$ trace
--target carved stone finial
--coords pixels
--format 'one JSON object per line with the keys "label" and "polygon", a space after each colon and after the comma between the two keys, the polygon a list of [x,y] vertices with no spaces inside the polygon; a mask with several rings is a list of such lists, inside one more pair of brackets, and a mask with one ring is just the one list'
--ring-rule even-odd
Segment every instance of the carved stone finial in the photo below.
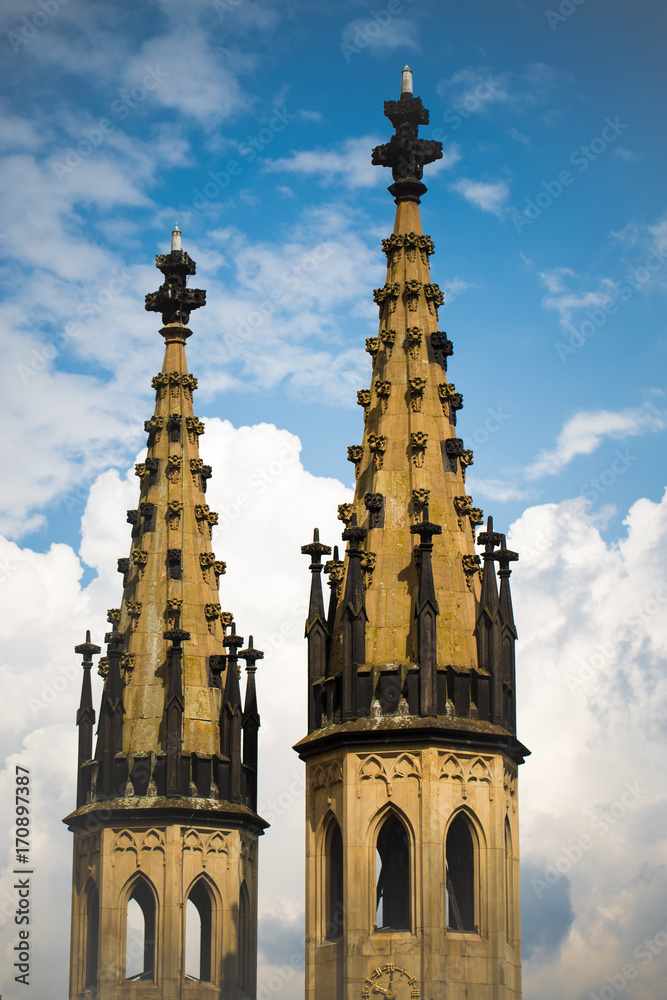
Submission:
{"label": "carved stone finial", "polygon": [[391,358],[392,351],[396,337],[396,331],[392,329],[382,329],[379,334],[379,338],[381,342],[385,347],[387,353],[387,357]]}
{"label": "carved stone finial", "polygon": [[462,563],[466,579],[466,583],[469,590],[473,590],[472,581],[474,574],[478,572],[480,568],[481,562],[479,555],[462,555]]}
{"label": "carved stone finial", "polygon": [[377,379],[374,385],[376,393],[382,402],[382,411],[383,413],[387,411],[388,403],[391,391],[392,381]]}
{"label": "carved stone finial", "polygon": [[421,181],[424,166],[442,157],[442,143],[434,140],[425,140],[418,137],[419,126],[429,124],[429,112],[423,106],[420,98],[405,91],[399,101],[386,101],[384,105],[384,113],[394,126],[395,132],[389,142],[374,148],[372,154],[372,164],[391,168],[394,182],[389,189],[396,201],[411,200],[419,202],[420,198],[426,191],[426,187]]}
{"label": "carved stone finial", "polygon": [[187,277],[196,274],[196,264],[183,250],[173,250],[168,254],[157,254],[156,259],[156,267],[163,273],[165,280],[157,292],[146,295],[145,310],[162,313],[163,325],[178,324],[185,327],[188,323],[190,312],[206,304],[206,291],[186,287]]}
{"label": "carved stone finial", "polygon": [[371,390],[367,389],[357,391],[357,404],[363,406],[365,411],[368,408],[371,402]]}
{"label": "carved stone finial", "polygon": [[404,343],[405,348],[409,351],[410,357],[416,360],[419,358],[423,334],[421,328],[417,327],[411,327],[406,330],[406,335]]}

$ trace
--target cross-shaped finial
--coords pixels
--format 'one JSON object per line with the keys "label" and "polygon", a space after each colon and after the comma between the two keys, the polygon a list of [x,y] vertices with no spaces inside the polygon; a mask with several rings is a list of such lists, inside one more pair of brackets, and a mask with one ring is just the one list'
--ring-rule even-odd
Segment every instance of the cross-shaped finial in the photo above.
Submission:
{"label": "cross-shaped finial", "polygon": [[490,515],[487,520],[487,530],[478,534],[476,539],[477,543],[485,546],[485,554],[492,554],[496,546],[500,546],[503,541],[503,534],[493,531],[493,520]]}
{"label": "cross-shaped finial", "polygon": [[305,545],[301,546],[301,554],[311,555],[311,569],[320,567],[322,554],[331,554],[331,547],[320,542],[319,537],[319,529],[314,527],[313,536],[313,541]]}
{"label": "cross-shaped finial", "polygon": [[186,252],[182,251],[180,230],[176,227],[172,234],[172,248],[170,254],[160,254],[156,256],[156,267],[165,275],[165,281],[157,292],[146,294],[145,303],[146,311],[161,312],[164,326],[175,323],[187,326],[190,312],[207,304],[205,290],[186,288],[187,277],[196,274],[196,265]]}
{"label": "cross-shaped finial", "polygon": [[264,658],[264,652],[253,648],[253,636],[250,634],[248,648],[239,651],[238,656],[245,660],[247,673],[254,672],[256,669],[256,661]]}
{"label": "cross-shaped finial", "polygon": [[412,95],[412,74],[407,66],[402,74],[401,96],[399,101],[385,101],[384,113],[396,130],[389,142],[372,149],[372,164],[392,168],[392,175],[395,183],[389,190],[397,200],[417,200],[427,190],[421,182],[424,165],[442,158],[442,143],[434,140],[426,140],[418,138],[418,127],[429,123],[429,112],[423,106],[420,98]]}
{"label": "cross-shaped finial", "polygon": [[83,664],[91,666],[92,664],[92,656],[100,653],[102,648],[90,642],[90,630],[86,630],[86,641],[74,647],[74,651],[83,657]]}

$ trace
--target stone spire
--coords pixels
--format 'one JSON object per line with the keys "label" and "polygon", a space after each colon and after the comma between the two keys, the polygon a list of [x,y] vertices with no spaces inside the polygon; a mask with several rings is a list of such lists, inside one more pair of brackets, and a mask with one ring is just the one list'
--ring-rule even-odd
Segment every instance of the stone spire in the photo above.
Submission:
{"label": "stone spire", "polygon": [[[153,416],[144,424],[148,437],[147,457],[134,468],[139,481],[138,504],[126,517],[132,527],[130,555],[117,561],[124,580],[121,607],[109,611],[108,655],[99,662],[105,680],[96,756],[82,767],[88,797],[115,798],[128,783],[136,789],[149,786],[168,796],[195,794],[223,798],[233,795],[235,802],[245,801],[240,723],[225,731],[226,747],[221,744],[222,693],[231,687],[238,692],[238,676],[230,683],[226,662],[237,656],[234,648],[227,657],[225,646],[234,615],[221,609],[219,583],[226,566],[212,551],[211,534],[219,516],[206,504],[206,487],[212,471],[199,456],[199,439],[206,429],[192,407],[198,380],[188,372],[185,349],[190,312],[205,305],[206,291],[187,287],[187,279],[196,273],[196,265],[181,247],[181,231],[174,227],[170,253],[157,255],[156,265],[165,277],[159,291],[146,296],[146,310],[162,313],[165,350],[162,370],[151,380],[156,396]],[[143,757],[151,763],[141,769],[144,779],[134,782],[131,771]]]}
{"label": "stone spire", "polygon": [[[439,319],[445,297],[429,272],[434,243],[422,230],[418,201],[427,189],[421,181],[424,165],[442,157],[442,144],[418,138],[419,125],[428,124],[429,113],[412,93],[412,73],[407,66],[402,74],[400,100],[385,102],[385,113],[396,129],[389,142],[373,149],[372,163],[392,168],[394,182],[389,189],[397,204],[393,233],[381,243],[387,258],[386,282],[373,293],[379,309],[379,333],[365,342],[372,361],[371,385],[357,394],[365,415],[362,441],[348,447],[348,458],[355,467],[356,486],[353,504],[341,505],[338,516],[347,524],[342,537],[349,541],[342,588],[332,588],[334,615],[326,622],[328,653],[323,676],[311,679],[311,721],[351,720],[390,710],[423,717],[460,717],[506,728],[507,714],[502,708],[502,667],[497,668],[492,706],[491,673],[500,655],[500,616],[490,638],[484,630],[479,557],[475,550],[475,530],[483,516],[466,490],[466,471],[474,459],[455,425],[464,401],[447,371],[453,347]],[[501,536],[485,555],[485,594],[490,595],[485,617],[499,615],[494,553]],[[508,646],[506,671],[514,673]],[[509,637],[513,626],[508,619],[505,631]]]}

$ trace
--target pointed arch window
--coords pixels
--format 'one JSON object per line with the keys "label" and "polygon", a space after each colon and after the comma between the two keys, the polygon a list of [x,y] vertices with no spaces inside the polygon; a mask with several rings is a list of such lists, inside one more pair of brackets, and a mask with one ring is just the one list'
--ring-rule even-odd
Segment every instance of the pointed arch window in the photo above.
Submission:
{"label": "pointed arch window", "polygon": [[508,943],[511,942],[512,935],[513,913],[512,870],[512,848],[511,835],[508,821],[506,818],[505,825],[505,893],[506,915],[506,935]]}
{"label": "pointed arch window", "polygon": [[99,936],[99,896],[96,884],[91,880],[87,887],[85,900],[86,912],[85,976],[85,988],[90,989],[97,988],[98,970]]}
{"label": "pointed arch window", "polygon": [[143,878],[138,878],[135,882],[127,904],[126,917],[126,980],[153,980],[155,972],[156,903],[154,893]]}
{"label": "pointed arch window", "polygon": [[452,822],[447,833],[446,846],[446,859],[447,873],[446,884],[447,906],[447,927],[452,930],[472,932],[477,932],[476,911],[476,892],[475,859],[473,836],[468,822],[463,814],[459,813]]}
{"label": "pointed arch window", "polygon": [[383,823],[378,834],[376,852],[376,926],[378,930],[409,930],[411,926],[410,913],[410,841],[408,832],[405,826],[395,814],[390,814]]}
{"label": "pointed arch window", "polygon": [[199,878],[190,890],[186,903],[185,926],[185,979],[206,982],[211,982],[212,926],[212,904],[211,895],[204,879]]}
{"label": "pointed arch window", "polygon": [[326,920],[325,935],[327,940],[334,940],[341,936],[343,929],[343,847],[341,830],[337,821],[333,818],[326,835],[325,858],[325,894]]}
{"label": "pointed arch window", "polygon": [[252,933],[250,899],[245,879],[241,885],[239,897],[239,949],[238,953],[239,969],[239,985],[242,995],[249,996],[253,995],[252,972],[253,968],[252,953]]}

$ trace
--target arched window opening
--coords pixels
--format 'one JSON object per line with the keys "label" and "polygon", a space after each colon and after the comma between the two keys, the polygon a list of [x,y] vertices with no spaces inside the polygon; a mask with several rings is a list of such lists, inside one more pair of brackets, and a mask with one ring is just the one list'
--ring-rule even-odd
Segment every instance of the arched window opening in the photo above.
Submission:
{"label": "arched window opening", "polygon": [[463,815],[459,814],[453,821],[449,829],[446,842],[447,889],[447,925],[449,929],[460,931],[477,932],[475,918],[475,861],[472,835],[468,824]]}
{"label": "arched window opening", "polygon": [[376,904],[376,925],[378,929],[395,930],[410,930],[410,845],[408,833],[402,822],[395,816],[389,816],[383,824],[377,839],[376,862],[377,891]]}
{"label": "arched window opening", "polygon": [[185,925],[185,975],[187,979],[205,982],[211,981],[212,919],[212,910],[211,895],[202,879],[199,879],[189,893],[186,904]]}
{"label": "arched window opening", "polygon": [[512,887],[512,860],[511,837],[509,826],[506,820],[505,825],[505,884],[506,924],[506,933],[507,941],[510,942],[512,935],[512,916],[513,912]]}
{"label": "arched window opening", "polygon": [[252,932],[249,894],[246,883],[244,880],[241,885],[239,900],[239,949],[238,953],[239,963],[239,986],[242,994],[249,996],[253,994],[252,979]]}
{"label": "arched window opening", "polygon": [[343,909],[343,847],[341,831],[337,822],[333,819],[326,840],[326,861],[325,888],[326,910],[326,939],[333,940],[340,937],[343,931],[344,916]]}
{"label": "arched window opening", "polygon": [[149,887],[142,879],[137,879],[127,904],[126,923],[126,980],[150,980],[154,979],[155,961],[155,937],[156,915],[155,899]]}
{"label": "arched window opening", "polygon": [[99,896],[97,888],[94,882],[90,882],[86,892],[86,937],[85,960],[85,987],[90,989],[97,988],[98,968],[99,932]]}

